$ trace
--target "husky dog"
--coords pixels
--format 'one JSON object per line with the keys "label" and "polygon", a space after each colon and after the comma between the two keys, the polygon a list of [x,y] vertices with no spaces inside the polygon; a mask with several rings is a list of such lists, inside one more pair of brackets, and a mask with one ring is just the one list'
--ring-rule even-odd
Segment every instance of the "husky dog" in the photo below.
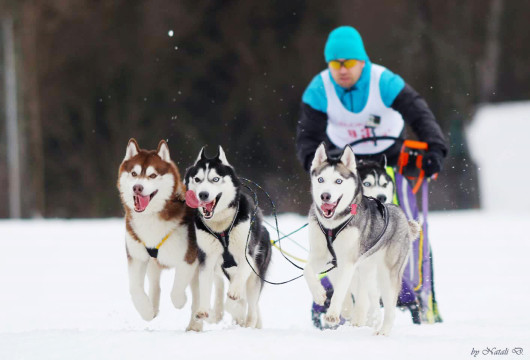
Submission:
{"label": "husky dog", "polygon": [[[261,324],[258,302],[271,255],[271,245],[268,232],[262,224],[262,215],[258,210],[253,220],[254,210],[253,201],[240,191],[242,186],[233,168],[228,162],[221,146],[217,155],[213,158],[207,158],[202,149],[194,165],[187,169],[185,179],[188,189],[186,199],[189,206],[197,208],[195,215],[195,228],[202,259],[199,270],[200,304],[195,316],[199,319],[209,318],[210,296],[214,277],[224,273],[229,280],[228,297],[226,306],[237,324],[241,326],[260,328]],[[258,273],[259,277],[253,272],[252,268]]]}
{"label": "husky dog", "polygon": [[359,160],[357,165],[359,176],[360,176],[363,188],[363,196],[372,197],[377,199],[383,203],[392,203],[394,192],[394,183],[390,175],[386,171],[386,158],[384,155],[380,161]]}
{"label": "husky dog", "polygon": [[[332,265],[337,267],[329,272],[329,277],[334,289],[330,305],[324,318],[327,323],[333,325],[339,323],[341,313],[348,312],[342,307],[350,303],[349,294],[353,291],[356,301],[353,317],[353,324],[361,326],[366,324],[368,314],[374,307],[379,306],[379,294],[382,298],[384,307],[384,319],[381,327],[375,334],[387,335],[391,331],[395,316],[395,308],[401,285],[402,275],[412,241],[416,238],[419,232],[419,225],[413,221],[409,222],[400,208],[391,204],[386,205],[375,199],[363,196],[363,190],[353,151],[348,145],[338,159],[329,158],[326,152],[325,145],[321,144],[317,150],[311,168],[311,178],[313,202],[309,215],[310,251],[308,262],[304,270],[304,274],[315,303],[323,305],[326,299],[326,291],[318,279],[318,274],[329,269]],[[358,281],[354,281],[356,272],[358,272]]]}
{"label": "husky dog", "polygon": [[[394,183],[392,178],[386,171],[386,156],[383,155],[380,161],[367,160],[361,159],[357,161],[357,169],[363,188],[363,195],[369,197],[375,198],[382,203],[392,203],[394,195]],[[323,307],[313,302],[312,311],[312,318],[316,327],[321,328],[327,328],[322,323],[320,315],[325,313],[329,304],[333,290],[331,283],[327,277],[322,277],[321,282],[327,292],[327,301]],[[376,302],[371,310],[367,324],[377,326],[380,320],[380,312]],[[353,307],[346,300],[341,314],[343,318],[351,319],[353,316]],[[354,276],[358,279],[358,272]],[[356,286],[354,282],[352,289]]]}
{"label": "husky dog", "polygon": [[[140,149],[135,139],[131,139],[128,144],[125,157],[120,167],[117,184],[125,212],[126,235],[125,235],[129,274],[129,289],[134,306],[144,320],[151,320],[158,315],[160,296],[160,280],[161,270],[165,268],[176,268],[171,298],[175,307],[181,309],[187,301],[185,291],[186,287],[191,283],[192,297],[192,312],[198,308],[198,250],[193,222],[193,210],[188,208],[185,203],[185,187],[181,180],[178,169],[171,159],[167,143],[163,140],[159,143],[157,151]],[[187,330],[202,331],[202,324],[192,316]],[[143,290],[146,273],[149,280],[149,295]]]}

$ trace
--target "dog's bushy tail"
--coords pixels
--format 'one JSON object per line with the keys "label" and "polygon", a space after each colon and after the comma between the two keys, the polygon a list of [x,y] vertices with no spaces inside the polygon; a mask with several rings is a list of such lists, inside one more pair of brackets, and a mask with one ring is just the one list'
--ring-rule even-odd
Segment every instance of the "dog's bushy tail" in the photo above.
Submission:
{"label": "dog's bushy tail", "polygon": [[413,220],[410,220],[408,221],[410,233],[410,239],[411,241],[415,241],[418,237],[420,234],[421,227],[420,227],[419,223]]}

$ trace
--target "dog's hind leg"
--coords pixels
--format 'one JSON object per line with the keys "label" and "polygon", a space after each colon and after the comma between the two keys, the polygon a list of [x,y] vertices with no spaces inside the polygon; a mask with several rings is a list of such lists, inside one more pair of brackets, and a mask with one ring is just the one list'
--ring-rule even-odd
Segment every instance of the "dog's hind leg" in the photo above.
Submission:
{"label": "dog's hind leg", "polygon": [[189,324],[185,331],[195,331],[200,332],[203,328],[203,322],[199,320],[194,316],[196,312],[199,307],[200,301],[199,297],[200,295],[199,291],[198,268],[196,268],[192,279],[190,285],[192,296],[191,316]]}
{"label": "dog's hind leg", "polygon": [[153,305],[154,313],[155,318],[159,312],[160,296],[161,291],[160,284],[160,278],[162,269],[160,265],[154,260],[150,259],[147,266],[147,277],[149,281],[149,297]]}
{"label": "dog's hind leg", "polygon": [[219,323],[223,319],[224,311],[224,280],[222,275],[216,273],[214,276],[214,285],[215,289],[214,298],[214,304],[213,308],[212,313],[208,319],[208,322],[213,323]]}
{"label": "dog's hind leg", "polygon": [[148,262],[131,258],[128,263],[129,279],[129,290],[134,306],[144,320],[149,321],[155,317],[155,311],[152,303],[145,291],[144,286],[147,266]]}
{"label": "dog's hind leg", "polygon": [[259,307],[258,303],[262,286],[261,281],[257,276],[251,275],[247,281],[247,290],[248,310],[245,327],[258,328],[258,323],[261,328],[261,325]]}

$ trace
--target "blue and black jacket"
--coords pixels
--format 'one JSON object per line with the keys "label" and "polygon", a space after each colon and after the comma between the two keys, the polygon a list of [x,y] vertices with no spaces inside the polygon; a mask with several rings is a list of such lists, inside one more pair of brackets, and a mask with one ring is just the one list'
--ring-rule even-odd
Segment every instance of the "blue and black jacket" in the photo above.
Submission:
{"label": "blue and black jacket", "polygon": [[[382,73],[379,85],[382,100],[385,106],[390,107],[400,113],[406,124],[410,126],[419,140],[429,143],[429,151],[437,152],[443,159],[447,154],[447,145],[441,129],[425,100],[409,85],[400,77],[387,69]],[[308,172],[317,147],[323,142],[327,142],[328,149],[336,148],[326,135],[327,121],[327,99],[322,78],[319,73],[313,79],[304,92],[302,99],[300,117],[297,128],[296,146],[297,150],[297,157]],[[338,97],[347,110],[356,113],[361,112],[368,100],[371,68],[371,62],[368,60],[359,79],[355,85],[346,90],[332,80]],[[375,159],[385,153],[389,166],[396,165],[400,150],[401,144],[397,143],[378,155],[359,156],[360,158]]]}

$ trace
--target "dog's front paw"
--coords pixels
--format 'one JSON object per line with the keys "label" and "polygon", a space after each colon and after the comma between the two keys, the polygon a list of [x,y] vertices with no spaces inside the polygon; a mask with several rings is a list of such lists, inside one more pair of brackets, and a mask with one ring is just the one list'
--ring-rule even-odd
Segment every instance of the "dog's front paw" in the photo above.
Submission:
{"label": "dog's front paw", "polygon": [[358,311],[354,311],[354,313],[350,322],[352,326],[357,327],[362,327],[366,326],[367,322],[366,315],[363,313]]}
{"label": "dog's front paw", "polygon": [[231,285],[228,290],[227,296],[232,300],[236,301],[240,299],[242,299],[242,292],[239,286],[237,286]]}
{"label": "dog's front paw", "polygon": [[209,314],[208,310],[198,310],[194,315],[195,319],[197,320],[201,320],[208,319],[209,315]]}
{"label": "dog's front paw", "polygon": [[186,329],[187,333],[189,331],[201,332],[203,329],[203,325],[201,321],[199,321],[192,319]]}
{"label": "dog's front paw", "polygon": [[379,330],[374,332],[373,335],[378,336],[389,336],[390,332],[390,329],[387,329],[383,328]]}
{"label": "dog's front paw", "polygon": [[146,321],[150,321],[154,319],[158,313],[153,309],[146,308],[145,310],[139,311],[142,318]]}
{"label": "dog's front paw", "polygon": [[172,292],[171,295],[171,299],[173,304],[175,308],[180,309],[182,309],[186,303],[187,301],[187,297],[185,293],[186,292]]}
{"label": "dog's front paw", "polygon": [[324,317],[325,320],[327,324],[332,325],[330,326],[338,325],[340,321],[340,315],[339,313],[331,312],[328,311]]}
{"label": "dog's front paw", "polygon": [[146,321],[150,321],[155,318],[158,313],[158,310],[154,308],[153,304],[148,297],[144,294],[134,294],[132,297],[133,303],[136,309],[142,318],[142,319]]}
{"label": "dog's front paw", "polygon": [[215,309],[212,312],[211,317],[209,314],[208,321],[210,323],[215,324],[220,322],[223,318],[223,310]]}

